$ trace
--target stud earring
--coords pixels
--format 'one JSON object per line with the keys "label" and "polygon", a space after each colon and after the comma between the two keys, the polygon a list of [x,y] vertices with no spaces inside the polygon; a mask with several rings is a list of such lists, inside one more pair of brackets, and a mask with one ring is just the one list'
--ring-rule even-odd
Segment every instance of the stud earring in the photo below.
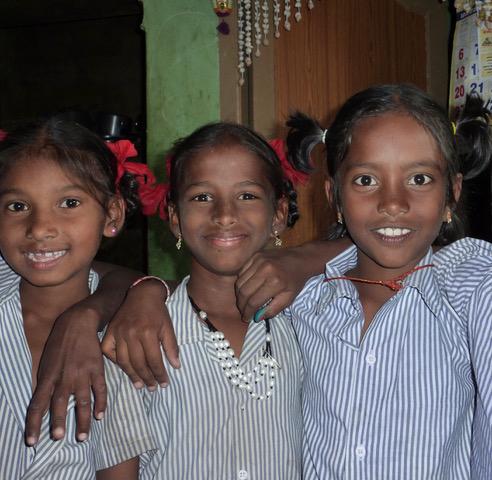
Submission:
{"label": "stud earring", "polygon": [[277,230],[276,230],[272,233],[274,233],[274,243],[275,247],[279,247],[282,246],[282,239],[281,239]]}
{"label": "stud earring", "polygon": [[341,212],[339,211],[337,211],[337,223],[341,224],[342,226],[343,224],[343,217]]}
{"label": "stud earring", "polygon": [[181,249],[182,245],[182,237],[180,232],[178,235],[178,238],[176,244],[176,249],[179,250]]}
{"label": "stud earring", "polygon": [[446,216],[446,223],[448,224],[452,223],[452,215],[451,210],[448,209]]}
{"label": "stud earring", "polygon": [[118,231],[115,220],[111,222],[110,232],[112,236],[115,236],[117,233]]}

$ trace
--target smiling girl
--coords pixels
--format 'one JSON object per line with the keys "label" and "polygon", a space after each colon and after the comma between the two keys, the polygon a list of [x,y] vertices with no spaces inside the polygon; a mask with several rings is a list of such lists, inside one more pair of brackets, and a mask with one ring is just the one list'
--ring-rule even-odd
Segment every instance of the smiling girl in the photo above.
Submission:
{"label": "smiling girl", "polygon": [[[338,217],[334,237],[347,233],[355,245],[327,263],[325,273],[310,280],[289,310],[305,361],[306,375],[303,386],[304,450],[304,478],[447,479],[492,478],[492,372],[492,321],[492,248],[484,242],[461,241],[435,255],[430,247],[436,239],[443,245],[457,234],[456,205],[461,194],[462,172],[480,170],[490,158],[491,145],[486,112],[478,99],[474,99],[466,120],[459,123],[456,137],[444,111],[420,90],[406,84],[372,87],[351,97],[340,110],[329,130],[324,130],[313,120],[300,114],[290,118],[289,149],[295,163],[309,169],[309,153],[316,143],[325,142],[329,175],[325,192]],[[465,142],[471,136],[476,143]]]}
{"label": "smiling girl", "polygon": [[[85,435],[75,440],[75,411],[88,408],[82,401],[70,402],[68,416],[68,436],[57,442],[49,438],[49,418],[43,418],[41,441],[34,447],[26,445],[23,432],[26,412],[36,381],[40,357],[55,321],[65,310],[88,296],[97,287],[98,277],[90,268],[103,236],[114,237],[123,226],[126,210],[135,209],[138,203],[134,178],[128,175],[116,186],[116,159],[98,137],[79,125],[52,119],[28,126],[10,134],[0,147],[0,249],[2,256],[17,276],[3,275],[0,287],[0,447],[0,477],[12,479],[66,479],[136,479],[138,472],[138,455],[153,448],[140,399],[125,375],[108,361],[106,367],[109,400],[108,411],[103,419],[94,422],[90,439]],[[134,415],[140,416],[138,422],[133,420]]]}
{"label": "smiling girl", "polygon": [[236,304],[235,283],[239,271],[248,259],[274,239],[279,243],[279,237],[286,225],[292,225],[298,217],[294,190],[284,174],[276,154],[265,140],[247,128],[238,125],[219,123],[204,126],[176,144],[172,153],[169,199],[170,226],[179,247],[184,242],[192,256],[190,276],[184,279],[167,303],[175,329],[180,352],[181,370],[170,371],[170,388],[153,392],[143,392],[150,419],[160,451],[143,463],[142,479],[295,479],[301,476],[301,396],[302,364],[294,332],[289,321],[281,315],[270,322],[244,324]]}

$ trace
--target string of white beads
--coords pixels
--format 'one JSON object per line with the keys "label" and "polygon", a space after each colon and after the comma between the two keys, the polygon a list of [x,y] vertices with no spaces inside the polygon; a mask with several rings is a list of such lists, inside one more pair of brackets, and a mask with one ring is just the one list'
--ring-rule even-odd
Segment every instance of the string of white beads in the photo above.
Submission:
{"label": "string of white beads", "polygon": [[301,12],[302,4],[301,0],[296,0],[295,3],[296,12],[295,15],[295,19],[298,23],[300,21],[302,17]]}
{"label": "string of white beads", "polygon": [[263,0],[262,7],[262,12],[263,20],[262,24],[263,32],[263,43],[266,47],[269,43],[268,37],[270,25],[269,11],[269,7],[268,0]]}
{"label": "string of white beads", "polygon": [[313,0],[308,0],[308,9],[310,10],[314,8],[314,4]]}
{"label": "string of white beads", "polygon": [[291,27],[290,19],[291,13],[291,11],[290,0],[284,0],[284,28],[288,31],[290,31]]}
{"label": "string of white beads", "polygon": [[275,0],[273,1],[274,15],[274,22],[275,32],[274,34],[276,38],[280,38],[280,32],[279,28],[280,24],[280,0]]}
{"label": "string of white beads", "polygon": [[260,47],[262,42],[262,38],[261,19],[262,21],[261,12],[261,4],[260,0],[254,0],[254,17],[255,37],[256,49],[255,54],[258,58],[260,55]]}
{"label": "string of white beads", "polygon": [[238,30],[238,69],[240,77],[239,80],[239,84],[241,87],[244,83],[245,67],[245,56],[244,25],[244,17],[243,0],[238,0],[237,5],[238,10],[237,14]]}
{"label": "string of white beads", "polygon": [[251,55],[253,50],[252,37],[251,7],[251,0],[244,0],[244,19],[245,41],[245,62],[247,66],[250,66],[252,62]]}
{"label": "string of white beads", "polygon": [[[215,349],[218,362],[223,370],[224,374],[233,386],[245,391],[254,399],[259,400],[264,400],[270,398],[275,384],[275,379],[279,366],[276,360],[266,353],[267,348],[255,367],[249,372],[245,372],[239,365],[239,361],[235,356],[234,351],[230,346],[229,342],[221,331],[214,331],[209,333]],[[267,346],[271,341],[271,336],[267,333],[265,339]],[[259,390],[261,385],[264,390]]]}

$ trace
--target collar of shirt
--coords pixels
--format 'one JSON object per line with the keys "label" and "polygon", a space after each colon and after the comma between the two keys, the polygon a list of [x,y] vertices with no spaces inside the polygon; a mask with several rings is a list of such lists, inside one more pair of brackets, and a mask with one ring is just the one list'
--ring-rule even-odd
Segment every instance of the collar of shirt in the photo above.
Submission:
{"label": "collar of shirt", "polygon": [[[437,316],[441,310],[442,304],[442,293],[438,283],[435,278],[434,267],[423,269],[412,273],[403,281],[404,287],[400,292],[404,292],[405,288],[412,288],[416,289],[429,309]],[[318,307],[319,313],[327,308],[329,302],[339,298],[349,298],[356,309],[358,302],[358,294],[355,285],[349,280],[334,280],[325,283],[329,289],[324,297],[323,305]],[[357,246],[352,246],[343,252],[326,264],[325,273],[325,279],[344,275],[357,265]],[[425,256],[418,262],[418,266],[433,264],[433,255],[432,248],[429,248]]]}
{"label": "collar of shirt", "polygon": [[[191,304],[188,298],[187,287],[189,276],[187,276],[179,285],[168,301],[167,304],[172,319],[178,346],[198,342],[205,342],[210,353],[215,355],[214,347],[208,336],[208,327],[202,322],[198,320]],[[264,322],[255,323],[250,321],[239,360],[241,365],[247,363],[257,357],[265,343],[265,327]],[[274,324],[276,320],[272,320],[272,329],[274,329]]]}

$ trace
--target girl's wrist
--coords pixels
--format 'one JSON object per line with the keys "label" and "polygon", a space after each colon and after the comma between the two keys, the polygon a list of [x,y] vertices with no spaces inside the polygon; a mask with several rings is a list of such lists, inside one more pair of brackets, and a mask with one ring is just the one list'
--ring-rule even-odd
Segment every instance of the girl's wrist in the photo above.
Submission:
{"label": "girl's wrist", "polygon": [[128,290],[129,294],[132,290],[145,288],[145,290],[159,288],[160,293],[164,292],[164,301],[167,301],[171,294],[170,288],[166,281],[165,281],[159,277],[149,275],[151,276],[145,276],[138,279],[131,284]]}

